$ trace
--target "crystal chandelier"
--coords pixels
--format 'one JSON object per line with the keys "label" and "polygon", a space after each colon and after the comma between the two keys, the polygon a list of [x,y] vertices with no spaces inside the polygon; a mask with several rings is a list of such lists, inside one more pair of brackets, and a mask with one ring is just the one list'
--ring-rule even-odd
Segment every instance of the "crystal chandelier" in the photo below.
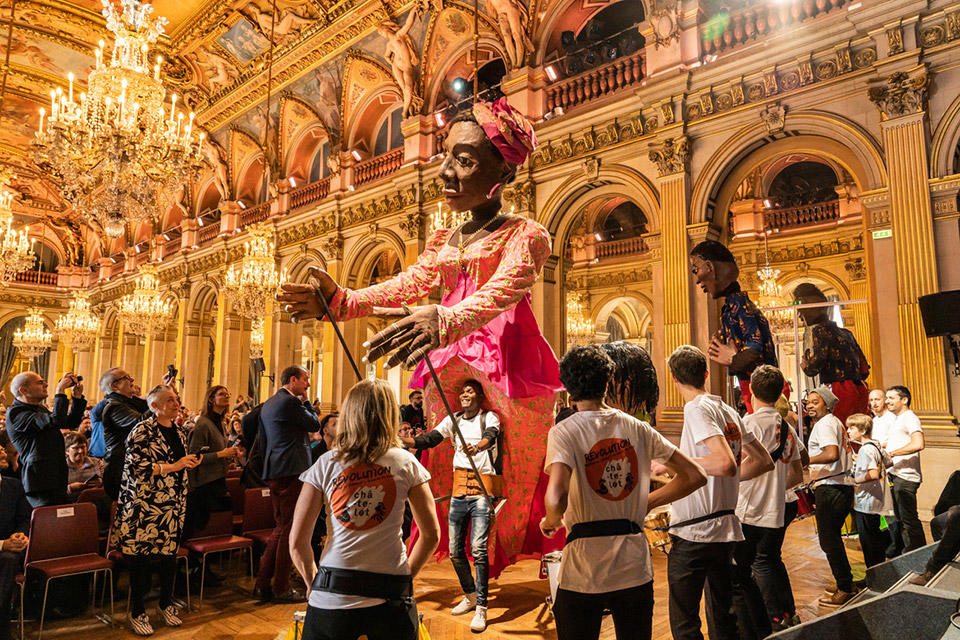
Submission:
{"label": "crystal chandelier", "polygon": [[251,323],[250,354],[251,359],[261,358],[263,354],[264,341],[265,337],[264,320],[261,318],[254,318]]}
{"label": "crystal chandelier", "polygon": [[764,233],[764,242],[765,264],[756,271],[759,280],[758,293],[758,306],[769,323],[773,333],[783,333],[790,330],[793,325],[793,311],[784,307],[785,303],[782,296],[782,287],[776,282],[781,272],[770,265],[769,253],[767,239],[767,233]]}
{"label": "crystal chandelier", "polygon": [[595,327],[593,321],[584,312],[584,295],[578,292],[570,292],[567,297],[567,342],[570,344],[580,344],[592,342],[595,335]]}
{"label": "crystal chandelier", "polygon": [[224,290],[232,302],[234,310],[242,316],[252,319],[262,317],[265,311],[267,300],[275,295],[286,276],[275,265],[275,245],[272,239],[272,230],[266,224],[249,228],[250,239],[244,244],[244,256],[239,265],[233,264],[225,275]]}
{"label": "crystal chandelier", "polygon": [[28,315],[23,328],[14,331],[13,344],[23,357],[30,358],[35,358],[43,355],[52,346],[52,334],[46,328],[39,308],[33,307],[27,309]]}
{"label": "crystal chandelier", "polygon": [[125,295],[119,300],[118,317],[123,324],[124,330],[136,335],[144,337],[155,335],[164,329],[172,317],[174,309],[172,303],[164,299],[159,289],[159,279],[156,265],[144,264],[139,269],[139,274],[137,278],[134,293]]}
{"label": "crystal chandelier", "polygon": [[82,351],[91,347],[99,334],[101,326],[101,321],[91,311],[87,292],[81,291],[75,291],[67,313],[60,316],[56,323],[54,331],[60,340],[71,346],[76,350]]}
{"label": "crystal chandelier", "polygon": [[51,92],[50,114],[40,109],[40,125],[33,144],[35,161],[60,180],[62,196],[84,215],[99,221],[109,237],[121,237],[126,223],[147,219],[169,204],[179,186],[195,177],[202,164],[201,153],[204,134],[194,135],[192,112],[186,117],[176,110],[177,95],[172,95],[169,109],[164,106],[165,90],[160,80],[161,57],[157,57],[151,73],[148,52],[163,32],[166,18],[151,19],[153,5],[135,0],[122,0],[116,5],[109,0],[101,0],[107,27],[115,36],[109,63],[105,58],[103,40],[95,51],[96,64],[87,81],[87,91],[74,96],[74,74],[68,74],[69,88],[66,94],[61,87]]}
{"label": "crystal chandelier", "polygon": [[36,256],[32,249],[28,234],[29,226],[17,231],[12,228],[13,220],[13,214],[11,206],[14,196],[12,192],[6,190],[5,179],[0,187],[0,286],[4,285],[14,279],[17,274],[27,270],[34,264]]}

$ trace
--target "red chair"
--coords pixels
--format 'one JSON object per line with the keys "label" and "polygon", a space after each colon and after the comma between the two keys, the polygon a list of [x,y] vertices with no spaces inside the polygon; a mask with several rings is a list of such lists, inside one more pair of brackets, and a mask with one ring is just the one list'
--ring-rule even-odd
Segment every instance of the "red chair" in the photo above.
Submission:
{"label": "red chair", "polygon": [[232,477],[228,475],[225,480],[228,493],[230,496],[233,516],[232,521],[234,527],[233,531],[240,534],[241,526],[243,521],[244,505],[244,488],[239,477]]}
{"label": "red chair", "polygon": [[[98,528],[96,508],[91,502],[72,505],[40,507],[33,510],[28,544],[25,557],[24,574],[29,577],[31,571],[38,573],[44,578],[44,594],[41,611],[39,635],[41,639],[49,584],[54,579],[91,573],[96,577],[103,571],[109,579],[111,600],[110,624],[112,624],[114,610],[113,595],[113,563],[98,554]],[[21,612],[25,586],[25,580],[21,585]]]}
{"label": "red chair", "polygon": [[206,571],[205,569],[208,554],[246,549],[248,553],[251,577],[253,576],[253,542],[250,538],[233,535],[232,513],[228,511],[211,512],[209,520],[204,529],[196,533],[194,537],[186,541],[183,546],[191,551],[200,554],[202,558],[201,575],[200,600],[198,606],[198,612],[202,607],[202,602]]}
{"label": "red chair", "polygon": [[99,487],[86,488],[78,495],[77,500],[78,503],[83,503],[87,502],[96,504],[95,503],[106,498],[106,493],[104,489]]}
{"label": "red chair", "polygon": [[269,488],[251,488],[245,490],[243,522],[241,532],[244,537],[248,537],[265,546],[276,525],[275,516]]}

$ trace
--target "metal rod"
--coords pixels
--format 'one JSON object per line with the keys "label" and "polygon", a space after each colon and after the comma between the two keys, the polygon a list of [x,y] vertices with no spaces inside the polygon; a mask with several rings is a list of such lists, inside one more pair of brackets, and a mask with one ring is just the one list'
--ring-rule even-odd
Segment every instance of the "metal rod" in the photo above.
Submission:
{"label": "metal rod", "polygon": [[337,323],[333,317],[331,311],[323,293],[318,290],[317,294],[321,301],[326,316],[329,320],[342,347],[356,375],[358,382],[364,379],[341,332]]}

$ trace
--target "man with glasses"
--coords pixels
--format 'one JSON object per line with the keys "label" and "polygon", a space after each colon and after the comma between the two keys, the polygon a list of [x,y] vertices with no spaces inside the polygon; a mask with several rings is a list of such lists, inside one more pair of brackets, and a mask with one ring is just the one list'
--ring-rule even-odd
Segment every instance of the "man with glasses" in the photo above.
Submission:
{"label": "man with glasses", "polygon": [[103,487],[108,496],[114,500],[118,499],[125,454],[127,437],[132,429],[140,422],[145,411],[145,402],[136,396],[136,387],[134,378],[122,367],[114,367],[107,370],[100,378],[99,385],[104,395],[105,406],[102,411],[102,427],[105,446]]}

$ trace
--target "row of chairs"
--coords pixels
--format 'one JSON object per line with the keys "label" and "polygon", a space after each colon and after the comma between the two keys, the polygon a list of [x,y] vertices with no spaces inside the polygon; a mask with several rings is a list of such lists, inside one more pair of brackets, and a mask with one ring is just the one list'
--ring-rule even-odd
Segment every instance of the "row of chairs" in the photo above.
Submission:
{"label": "row of chairs", "polygon": [[[101,556],[97,512],[95,503],[85,501],[70,505],[42,507],[33,510],[23,572],[15,579],[20,588],[20,638],[24,638],[24,601],[27,575],[37,573],[44,580],[44,595],[41,607],[38,640],[42,635],[49,585],[52,580],[73,576],[93,574],[95,595],[97,579],[102,573],[110,592],[111,609],[108,623],[112,623],[114,613],[113,590],[113,570],[122,563],[123,554],[107,545],[105,553]],[[178,561],[182,559],[189,573],[189,552],[197,553],[202,559],[199,610],[202,606],[207,556],[237,550],[247,550],[251,577],[253,573],[253,544],[265,545],[275,526],[275,522],[269,488],[253,488],[242,490],[241,513],[213,512],[205,528],[183,543],[177,553]],[[190,608],[189,582],[187,588],[187,604]],[[111,528],[116,503],[111,508]],[[238,530],[241,535],[235,535],[235,523]],[[234,512],[238,509],[234,501]]]}

